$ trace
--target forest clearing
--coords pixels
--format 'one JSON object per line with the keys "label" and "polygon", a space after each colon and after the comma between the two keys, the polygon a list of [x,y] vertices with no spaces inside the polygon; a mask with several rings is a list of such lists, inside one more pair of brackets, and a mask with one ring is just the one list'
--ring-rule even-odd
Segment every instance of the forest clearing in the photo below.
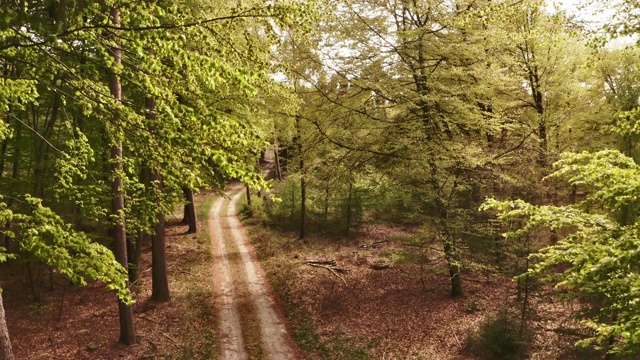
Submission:
{"label": "forest clearing", "polygon": [[640,2],[629,0],[546,1],[542,0],[281,0],[265,1],[5,0],[0,3],[0,360],[41,359],[634,359],[640,357],[640,23]]}

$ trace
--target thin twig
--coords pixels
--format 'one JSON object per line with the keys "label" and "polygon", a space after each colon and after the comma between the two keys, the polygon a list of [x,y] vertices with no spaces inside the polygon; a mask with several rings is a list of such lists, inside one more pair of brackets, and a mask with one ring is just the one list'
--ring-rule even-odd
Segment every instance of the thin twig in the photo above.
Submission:
{"label": "thin twig", "polygon": [[162,335],[164,336],[173,342],[178,348],[182,349],[182,348],[176,340],[168,334],[163,332]]}

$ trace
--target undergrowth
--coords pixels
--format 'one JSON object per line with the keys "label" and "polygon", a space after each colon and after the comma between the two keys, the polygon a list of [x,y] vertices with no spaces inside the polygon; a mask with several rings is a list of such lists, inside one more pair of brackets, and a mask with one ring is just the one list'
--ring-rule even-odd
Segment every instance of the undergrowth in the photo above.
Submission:
{"label": "undergrowth", "polygon": [[487,360],[518,360],[526,358],[528,348],[526,331],[522,331],[519,327],[519,323],[516,316],[507,309],[503,308],[494,315],[488,315],[482,322],[478,330],[470,334],[468,340],[468,347],[470,351],[480,359]]}

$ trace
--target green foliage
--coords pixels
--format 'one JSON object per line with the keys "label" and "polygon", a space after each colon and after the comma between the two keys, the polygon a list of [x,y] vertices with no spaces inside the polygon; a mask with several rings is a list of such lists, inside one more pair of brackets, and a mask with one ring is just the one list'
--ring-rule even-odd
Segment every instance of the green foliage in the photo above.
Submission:
{"label": "green foliage", "polygon": [[[122,2],[71,1],[35,1],[20,3],[3,2],[0,23],[0,192],[7,197],[3,232],[17,240],[24,252],[54,267],[77,283],[93,280],[103,280],[124,299],[130,301],[122,275],[123,271],[106,248],[89,239],[105,236],[105,228],[124,221],[129,234],[153,233],[157,214],[169,214],[182,199],[183,188],[223,187],[226,179],[238,179],[254,187],[263,187],[265,183],[255,166],[256,155],[268,144],[265,139],[271,129],[270,106],[294,107],[295,103],[284,87],[267,75],[277,70],[270,58],[281,44],[280,33],[285,30],[299,37],[311,30],[319,15],[315,2],[279,1],[267,4],[258,1]],[[117,176],[124,180],[125,210],[112,215],[112,181]],[[123,171],[113,172],[111,150],[118,141],[123,143]],[[109,73],[115,74],[122,89],[122,102],[116,101],[110,91]],[[113,26],[110,13],[113,6],[118,6],[121,19],[120,26]],[[115,67],[113,48],[121,49],[122,63]],[[73,229],[92,226],[96,231],[84,233]]]}
{"label": "green foliage", "polygon": [[[626,207],[634,205],[640,193],[637,176],[640,168],[633,160],[612,149],[595,153],[564,154],[554,166],[556,171],[550,177],[557,177],[588,190],[588,195],[581,203],[569,206],[539,206],[529,204],[521,200],[507,201],[487,200],[482,208],[497,211],[499,219],[507,223],[525,222],[521,228],[506,233],[505,237],[515,239],[543,228],[555,229],[566,235],[563,239],[533,255],[534,265],[527,271],[531,275],[542,275],[556,284],[556,288],[569,297],[578,298],[594,308],[595,312],[587,314],[583,323],[594,331],[591,337],[579,342],[580,345],[598,345],[613,353],[636,354],[640,351],[640,322],[637,315],[640,311],[640,256],[637,245],[640,241],[640,227],[635,218],[631,221],[620,216]],[[561,291],[568,288],[569,292]]]}
{"label": "green foliage", "polygon": [[[85,285],[88,280],[98,280],[104,282],[109,290],[114,290],[123,301],[129,304],[133,302],[127,284],[127,275],[125,270],[115,259],[110,249],[91,240],[85,233],[73,230],[72,226],[66,223],[49,208],[43,206],[40,199],[27,196],[25,200],[27,204],[25,213],[15,213],[7,209],[5,203],[0,203],[1,214],[0,219],[5,224],[11,224],[11,227],[0,230],[3,235],[11,237],[18,242],[21,250],[48,265],[57,269],[77,285]],[[2,255],[0,259],[5,260],[7,255]]]}
{"label": "green foliage", "polygon": [[506,360],[512,360],[525,359],[527,355],[527,339],[519,329],[517,317],[506,309],[500,309],[495,315],[486,315],[480,324],[479,329],[469,335],[467,346],[473,354],[477,356],[481,359],[491,360],[495,359]]}

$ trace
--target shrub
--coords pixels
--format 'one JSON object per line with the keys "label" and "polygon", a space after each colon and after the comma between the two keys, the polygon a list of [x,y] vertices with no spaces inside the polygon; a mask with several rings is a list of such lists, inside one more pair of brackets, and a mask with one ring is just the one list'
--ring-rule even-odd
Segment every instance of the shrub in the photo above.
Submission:
{"label": "shrub", "polygon": [[503,360],[516,360],[525,358],[527,351],[527,341],[525,333],[519,329],[519,323],[516,316],[506,309],[502,309],[494,315],[486,316],[480,325],[479,329],[469,335],[468,342],[469,350],[480,359]]}

